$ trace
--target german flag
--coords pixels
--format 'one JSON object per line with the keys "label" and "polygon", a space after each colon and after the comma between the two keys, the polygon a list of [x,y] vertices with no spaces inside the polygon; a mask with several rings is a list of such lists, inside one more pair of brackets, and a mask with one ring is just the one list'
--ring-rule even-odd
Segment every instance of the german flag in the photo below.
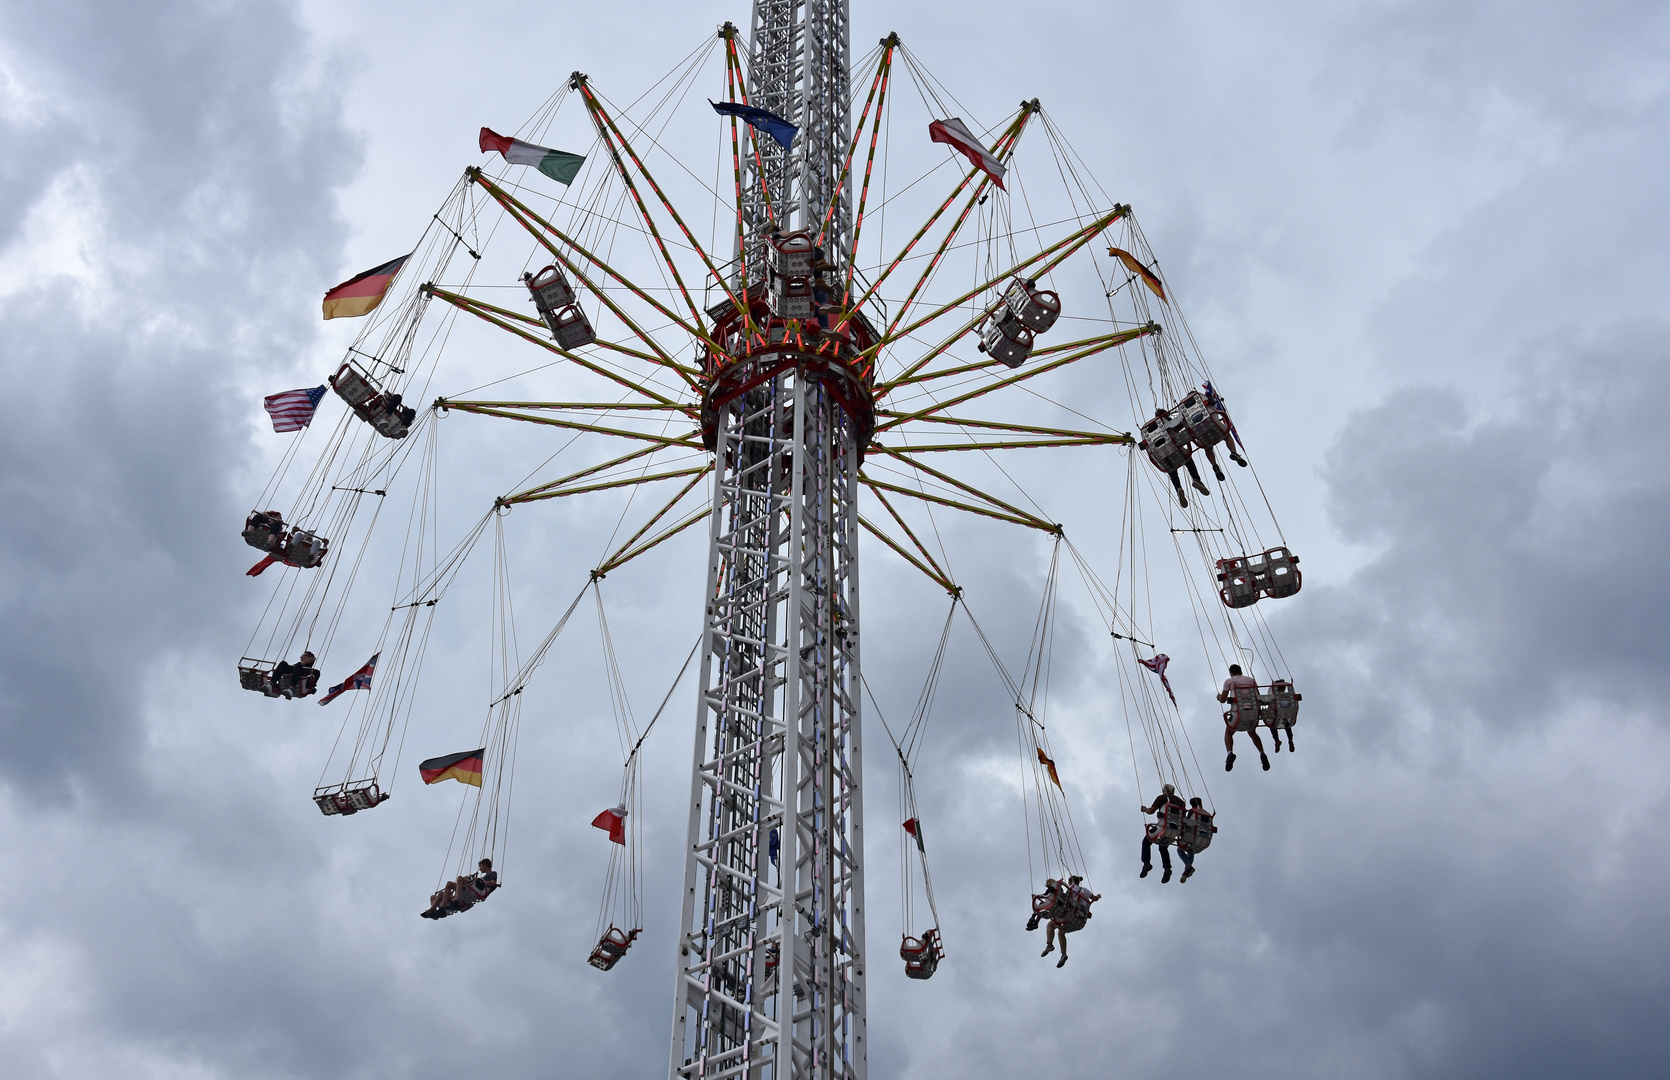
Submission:
{"label": "german flag", "polygon": [[323,298],[323,318],[327,320],[342,317],[356,317],[366,315],[379,305],[409,255],[396,259],[361,273],[328,291]]}
{"label": "german flag", "polygon": [[448,779],[453,779],[465,784],[480,787],[482,783],[483,764],[486,748],[452,754],[426,760],[420,763],[419,768],[423,781],[427,784],[432,784]]}

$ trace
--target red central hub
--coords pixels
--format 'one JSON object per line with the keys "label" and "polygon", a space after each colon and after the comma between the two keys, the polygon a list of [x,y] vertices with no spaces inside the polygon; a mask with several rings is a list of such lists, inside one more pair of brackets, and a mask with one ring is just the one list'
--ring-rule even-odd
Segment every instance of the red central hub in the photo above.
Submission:
{"label": "red central hub", "polygon": [[772,315],[763,283],[749,288],[747,295],[751,318],[747,320],[729,299],[707,311],[713,322],[710,335],[715,345],[706,345],[701,365],[704,383],[701,420],[704,441],[709,449],[715,449],[719,411],[738,397],[791,369],[821,385],[852,420],[861,456],[875,428],[874,387],[875,357],[866,353],[879,337],[861,313],[829,314],[805,318],[784,318]]}

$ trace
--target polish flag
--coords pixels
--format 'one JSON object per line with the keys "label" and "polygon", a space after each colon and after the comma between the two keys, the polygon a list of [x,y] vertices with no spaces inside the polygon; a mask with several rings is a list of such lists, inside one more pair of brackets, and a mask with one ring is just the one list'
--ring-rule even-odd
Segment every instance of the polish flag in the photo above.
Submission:
{"label": "polish flag", "polygon": [[933,142],[947,144],[963,154],[978,168],[985,172],[999,188],[1005,190],[1003,180],[1007,168],[989,152],[977,137],[970,132],[959,117],[935,121],[930,124],[930,137]]}

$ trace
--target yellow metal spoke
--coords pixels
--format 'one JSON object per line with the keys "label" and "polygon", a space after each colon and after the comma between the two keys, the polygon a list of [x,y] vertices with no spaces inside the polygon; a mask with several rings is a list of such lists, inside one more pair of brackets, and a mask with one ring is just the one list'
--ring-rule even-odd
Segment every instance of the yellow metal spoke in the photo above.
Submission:
{"label": "yellow metal spoke", "polygon": [[961,590],[947,579],[925,565],[883,532],[861,514],[858,519],[862,527],[919,570],[926,576],[953,596],[960,595]]}
{"label": "yellow metal spoke", "polygon": [[641,543],[631,550],[613,556],[593,572],[598,576],[603,576],[636,557],[650,550],[688,528],[707,518],[712,512],[712,505],[706,505],[680,521],[677,522]]}
{"label": "yellow metal spoke", "polygon": [[1027,512],[911,457],[908,453],[897,449],[881,447],[872,447],[880,452],[905,463],[917,471],[928,474],[944,483],[975,497],[982,499],[1010,513],[1031,520],[1050,531],[1054,531],[1059,527],[1046,523]]}
{"label": "yellow metal spoke", "polygon": [[[908,488],[877,480],[860,473],[860,481],[873,491],[883,490],[991,518],[1038,529],[1052,535],[1059,533],[1059,528],[1032,515],[1025,514],[1017,516]],[[991,500],[999,505],[1004,505],[995,500]]]}
{"label": "yellow metal spoke", "polygon": [[[597,364],[576,353],[564,349],[542,336],[536,335],[496,314],[469,298],[432,285],[426,285],[422,287],[428,293],[507,331],[634,391],[667,405],[676,405],[672,399]],[[669,359],[666,363],[678,371],[686,381],[694,385],[684,368]]]}
{"label": "yellow metal spoke", "polygon": [[663,353],[658,344],[610,300],[602,289],[591,281],[571,258],[553,243],[549,237],[555,237],[586,261],[594,265],[672,322],[720,354],[725,353],[700,325],[692,325],[564,232],[539,215],[476,169],[467,170],[472,179],[480,185],[572,273],[595,294],[654,351]]}
{"label": "yellow metal spoke", "polygon": [[[909,336],[917,330],[993,287],[1027,272],[1030,277],[1042,277],[1062,261],[1076,252],[1106,228],[1129,212],[1129,206],[1119,205],[1107,214],[1055,244],[1020,262],[952,301],[940,306],[901,330],[883,335],[882,339],[865,351],[871,355],[886,345]],[[903,372],[899,378],[908,377],[953,345],[986,317],[987,312],[982,311]],[[1053,255],[1049,262],[1034,270],[1032,265]]]}
{"label": "yellow metal spoke", "polygon": [[926,562],[945,579],[949,580],[949,574],[945,573],[920,539],[881,491],[872,489],[872,493],[906,534]]}
{"label": "yellow metal spoke", "polygon": [[1014,375],[912,413],[892,414],[893,418],[877,426],[876,434],[909,421],[925,418],[932,414],[1014,384],[1024,381],[1137,338],[1160,331],[1158,324],[1150,323],[1142,327],[1109,335],[1097,343],[1044,364],[1028,368]]}
{"label": "yellow metal spoke", "polygon": [[474,402],[438,399],[436,404],[441,407],[475,414],[491,416],[652,442],[665,446],[680,446],[692,448],[702,448],[700,433],[695,431],[674,437],[607,427],[594,423],[549,416],[526,415],[513,411],[514,407],[481,406]]}
{"label": "yellow metal spoke", "polygon": [[694,473],[686,484],[658,510],[631,536],[616,548],[614,554],[604,561],[603,566],[609,566],[618,557],[631,548],[656,524],[678,504],[707,475],[712,471],[713,466],[711,462],[703,468]]}
{"label": "yellow metal spoke", "polygon": [[513,505],[650,483],[662,480],[690,476],[700,476],[712,468],[711,463],[688,468],[595,482],[591,484],[553,490],[550,485],[503,497],[498,501],[503,505]]}
{"label": "yellow metal spoke", "polygon": [[[901,386],[918,384],[996,367],[1003,362],[989,358],[955,367],[921,372],[887,381],[878,386],[875,392],[877,398]],[[1097,345],[1119,345],[1140,336],[1148,327],[1139,327],[1071,342],[1035,349],[1029,357],[1029,361],[1035,361],[1057,354]]]}

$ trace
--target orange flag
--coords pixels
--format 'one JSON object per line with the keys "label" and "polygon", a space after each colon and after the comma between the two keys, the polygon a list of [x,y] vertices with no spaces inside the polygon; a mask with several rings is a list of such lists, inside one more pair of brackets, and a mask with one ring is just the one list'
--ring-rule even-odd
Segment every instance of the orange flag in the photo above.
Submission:
{"label": "orange flag", "polygon": [[1037,748],[1037,755],[1039,760],[1046,768],[1052,781],[1057,785],[1058,789],[1062,787],[1057,771],[1055,762],[1045,754],[1041,748]]}
{"label": "orange flag", "polygon": [[1122,249],[1110,246],[1109,251],[1110,255],[1119,258],[1130,271],[1138,275],[1152,292],[1163,301],[1168,302],[1162,285],[1158,277],[1154,273],[1132,254]]}

